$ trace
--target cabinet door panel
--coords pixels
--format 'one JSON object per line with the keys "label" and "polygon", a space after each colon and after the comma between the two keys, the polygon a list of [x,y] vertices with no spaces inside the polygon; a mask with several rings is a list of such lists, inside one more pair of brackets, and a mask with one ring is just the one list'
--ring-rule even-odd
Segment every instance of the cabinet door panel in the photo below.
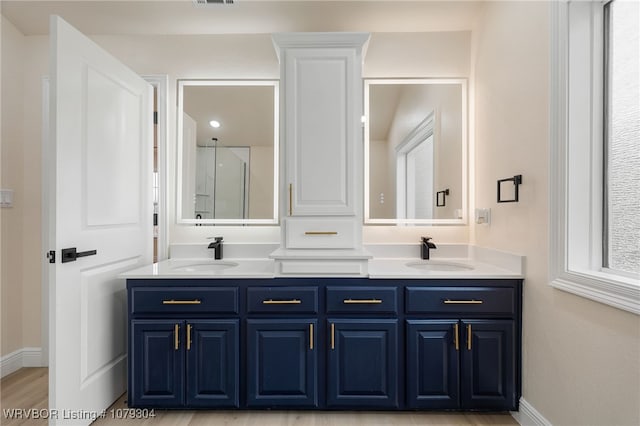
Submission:
{"label": "cabinet door panel", "polygon": [[[131,348],[132,368],[130,372],[129,395],[129,404],[133,407],[141,406],[148,407],[178,407],[184,405],[184,385],[185,381],[184,372],[184,323],[180,321],[146,320],[133,320],[131,324],[132,342]],[[176,342],[176,324],[178,328],[178,337]]]}
{"label": "cabinet door panel", "polygon": [[317,407],[317,352],[315,335],[317,320],[247,320],[247,364],[248,406],[257,407],[283,407],[287,406],[310,407]]}
{"label": "cabinet door panel", "polygon": [[358,133],[358,122],[351,116],[359,105],[356,101],[359,89],[357,77],[356,55],[354,49],[308,49],[300,48],[287,52],[285,68],[285,100],[288,182],[292,184],[292,215],[354,215],[355,211],[353,188],[354,182],[354,147]]}
{"label": "cabinet door panel", "polygon": [[398,408],[398,350],[397,319],[381,320],[360,319],[354,320],[342,320],[329,320],[330,345],[329,350],[327,378],[327,405],[335,407],[375,407]]}
{"label": "cabinet door panel", "polygon": [[461,322],[465,339],[462,354],[462,408],[512,410],[517,409],[515,382],[515,322],[511,320],[465,320]]}
{"label": "cabinet door panel", "polygon": [[456,350],[456,341],[461,335],[456,335],[458,320],[407,320],[407,403],[410,408],[449,409],[457,408],[459,404],[459,350],[461,346],[459,339]]}
{"label": "cabinet door panel", "polygon": [[199,320],[197,321],[187,321],[187,327],[192,327],[187,334],[192,339],[187,351],[187,405],[193,407],[239,407],[239,320]]}

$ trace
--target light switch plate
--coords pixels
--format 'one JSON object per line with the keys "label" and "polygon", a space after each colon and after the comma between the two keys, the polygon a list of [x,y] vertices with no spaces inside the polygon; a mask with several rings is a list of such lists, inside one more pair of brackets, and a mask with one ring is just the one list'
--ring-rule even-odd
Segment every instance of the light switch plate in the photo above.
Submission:
{"label": "light switch plate", "polygon": [[13,200],[14,190],[8,189],[0,189],[0,207],[3,208],[8,208],[13,207]]}
{"label": "light switch plate", "polygon": [[475,224],[479,224],[490,225],[491,213],[490,209],[475,209]]}

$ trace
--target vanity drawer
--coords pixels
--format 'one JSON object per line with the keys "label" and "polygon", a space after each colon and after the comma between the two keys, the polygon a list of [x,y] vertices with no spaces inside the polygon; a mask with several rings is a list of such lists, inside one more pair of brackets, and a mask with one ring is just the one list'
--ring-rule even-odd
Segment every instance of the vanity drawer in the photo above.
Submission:
{"label": "vanity drawer", "polygon": [[327,287],[327,313],[387,313],[394,314],[398,312],[397,304],[397,289],[394,287]]}
{"label": "vanity drawer", "polygon": [[318,313],[318,291],[317,287],[251,287],[247,289],[247,312],[251,314],[256,313]]}
{"label": "vanity drawer", "polygon": [[348,218],[344,219],[324,218],[287,218],[285,225],[286,248],[299,249],[352,249],[357,246],[356,242],[358,234],[356,229],[360,226],[354,219]]}
{"label": "vanity drawer", "polygon": [[233,287],[182,287],[178,288],[168,287],[136,287],[131,290],[130,295],[131,314],[166,313],[205,313],[228,314],[238,314],[238,289]]}
{"label": "vanity drawer", "polygon": [[452,315],[469,314],[487,314],[512,316],[516,309],[516,301],[514,289],[498,287],[406,287],[406,314],[412,314],[451,313]]}

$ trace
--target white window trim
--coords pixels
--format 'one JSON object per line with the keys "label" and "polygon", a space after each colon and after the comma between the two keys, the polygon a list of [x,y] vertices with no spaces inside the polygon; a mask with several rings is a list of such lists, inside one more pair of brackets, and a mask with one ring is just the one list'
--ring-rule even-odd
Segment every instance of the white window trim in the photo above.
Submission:
{"label": "white window trim", "polygon": [[550,65],[550,219],[549,276],[550,286],[640,315],[640,280],[611,273],[602,268],[602,93],[602,2],[563,1],[551,2]]}

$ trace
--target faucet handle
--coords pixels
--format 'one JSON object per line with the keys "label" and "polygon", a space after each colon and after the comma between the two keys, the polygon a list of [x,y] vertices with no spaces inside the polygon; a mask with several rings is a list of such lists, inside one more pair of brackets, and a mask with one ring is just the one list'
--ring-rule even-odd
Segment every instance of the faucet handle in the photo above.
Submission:
{"label": "faucet handle", "polygon": [[432,237],[428,237],[422,236],[421,239],[423,243],[425,243],[432,239]]}
{"label": "faucet handle", "polygon": [[208,237],[205,239],[215,239],[216,242],[220,242],[223,241],[223,237],[221,236],[217,237]]}

